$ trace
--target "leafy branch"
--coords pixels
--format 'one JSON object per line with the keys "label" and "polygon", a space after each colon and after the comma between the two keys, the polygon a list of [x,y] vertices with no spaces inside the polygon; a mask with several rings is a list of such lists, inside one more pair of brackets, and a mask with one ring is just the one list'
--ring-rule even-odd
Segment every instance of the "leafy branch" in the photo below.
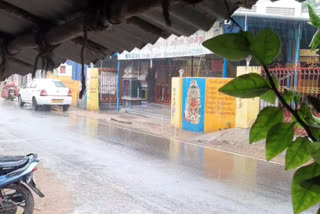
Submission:
{"label": "leafy branch", "polygon": [[[218,90],[228,95],[240,98],[252,98],[259,97],[267,102],[274,104],[277,97],[282,104],[282,107],[276,107],[270,106],[261,110],[256,120],[250,130],[250,144],[265,140],[266,146],[266,160],[271,160],[278,155],[286,150],[285,165],[285,170],[297,169],[294,175],[291,188],[293,207],[294,213],[300,213],[320,203],[320,119],[314,116],[309,105],[305,102],[301,102],[301,95],[295,91],[286,89],[282,95],[279,90],[279,80],[271,74],[267,66],[269,65],[279,56],[281,48],[281,41],[278,35],[268,28],[255,35],[249,32],[240,31],[239,33],[220,35],[204,42],[203,45],[215,53],[215,54],[233,61],[243,60],[250,55],[258,62],[260,63],[267,75],[267,79],[256,73],[251,73],[239,76],[234,79]],[[310,21],[318,30],[311,42],[310,46],[313,51],[320,45],[320,18],[312,7],[308,4]],[[307,137],[294,138],[294,129],[297,125],[304,128],[307,133]],[[309,103],[318,111],[320,108],[320,100],[315,97],[308,97]],[[284,122],[284,109],[286,109],[293,115],[292,122]],[[294,109],[289,105],[294,101],[296,108]],[[313,158],[313,163],[305,165],[312,160]]]}
{"label": "leafy branch", "polygon": [[266,65],[263,66],[265,72],[266,72],[269,82],[273,91],[276,95],[284,107],[296,118],[297,122],[301,124],[301,125],[305,130],[313,142],[316,142],[317,140],[313,135],[309,127],[303,120],[299,115],[297,111],[292,108],[286,101],[277,88],[269,71]]}

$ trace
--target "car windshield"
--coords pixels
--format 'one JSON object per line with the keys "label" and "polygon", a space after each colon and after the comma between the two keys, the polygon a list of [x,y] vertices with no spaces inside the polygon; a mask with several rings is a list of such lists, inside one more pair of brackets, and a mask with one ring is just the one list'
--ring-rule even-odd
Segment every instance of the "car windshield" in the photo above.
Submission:
{"label": "car windshield", "polygon": [[65,88],[66,87],[62,82],[58,81],[53,81],[53,84],[57,87],[61,88]]}

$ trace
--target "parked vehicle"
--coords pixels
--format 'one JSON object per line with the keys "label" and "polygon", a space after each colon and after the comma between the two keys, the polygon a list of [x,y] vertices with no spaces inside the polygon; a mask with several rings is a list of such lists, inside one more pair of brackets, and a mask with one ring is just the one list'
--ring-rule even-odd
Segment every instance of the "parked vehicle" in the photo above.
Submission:
{"label": "parked vehicle", "polygon": [[4,84],[1,95],[4,99],[13,101],[19,94],[19,90],[16,85],[12,82],[8,82],[10,83],[4,83]]}
{"label": "parked vehicle", "polygon": [[34,199],[31,190],[36,193],[40,197],[44,197],[44,195],[36,186],[35,180],[33,174],[37,169],[36,167],[39,161],[36,154],[31,154],[24,156],[8,156],[0,157],[0,213],[7,214],[32,214],[34,209]]}
{"label": "parked vehicle", "polygon": [[32,104],[35,110],[37,110],[41,107],[49,107],[53,105],[56,106],[62,106],[64,111],[68,110],[72,102],[72,95],[71,90],[64,85],[61,81],[52,79],[34,79],[26,84],[25,86],[21,88],[19,93],[18,100],[20,107],[23,107],[25,103]]}

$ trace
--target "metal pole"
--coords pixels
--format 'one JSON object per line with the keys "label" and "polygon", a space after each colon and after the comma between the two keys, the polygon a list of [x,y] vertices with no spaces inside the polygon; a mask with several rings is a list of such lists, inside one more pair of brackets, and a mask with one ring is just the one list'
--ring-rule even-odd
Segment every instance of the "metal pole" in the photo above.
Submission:
{"label": "metal pole", "polygon": [[295,89],[297,89],[298,85],[298,69],[297,69],[300,57],[300,25],[299,23],[298,30],[297,32],[296,30],[296,40],[295,57],[295,68],[294,85]]}
{"label": "metal pole", "polygon": [[120,95],[121,89],[121,66],[120,61],[118,56],[120,55],[117,52],[118,62],[118,83],[117,90],[118,88],[117,93],[117,110],[119,113],[120,109],[120,99],[121,93]]}
{"label": "metal pole", "polygon": [[248,31],[247,20],[247,14],[246,12],[245,19],[245,24],[244,31]]}
{"label": "metal pole", "polygon": [[224,59],[224,67],[223,74],[223,78],[227,78],[228,74],[228,63],[227,59]]}
{"label": "metal pole", "polygon": [[292,61],[292,41],[293,40],[289,39],[288,46],[288,62],[291,63]]}
{"label": "metal pole", "polygon": [[[293,42],[290,38],[289,40],[288,47],[288,63],[292,63],[292,48]],[[287,86],[289,90],[291,86],[291,76],[288,76]]]}

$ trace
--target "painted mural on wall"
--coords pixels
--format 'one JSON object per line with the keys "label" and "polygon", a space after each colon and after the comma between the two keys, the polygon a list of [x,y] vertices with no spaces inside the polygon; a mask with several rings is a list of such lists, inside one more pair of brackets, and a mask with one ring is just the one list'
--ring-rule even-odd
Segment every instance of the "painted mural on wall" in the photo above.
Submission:
{"label": "painted mural on wall", "polygon": [[185,78],[183,81],[183,109],[182,126],[184,130],[196,132],[204,132],[204,116],[205,94],[205,90],[206,80],[201,78]]}
{"label": "painted mural on wall", "polygon": [[191,123],[192,124],[199,124],[201,115],[200,114],[201,106],[200,99],[201,95],[199,86],[198,85],[196,80],[192,80],[192,81],[189,87],[187,95],[187,99],[186,108],[184,114],[185,120]]}

